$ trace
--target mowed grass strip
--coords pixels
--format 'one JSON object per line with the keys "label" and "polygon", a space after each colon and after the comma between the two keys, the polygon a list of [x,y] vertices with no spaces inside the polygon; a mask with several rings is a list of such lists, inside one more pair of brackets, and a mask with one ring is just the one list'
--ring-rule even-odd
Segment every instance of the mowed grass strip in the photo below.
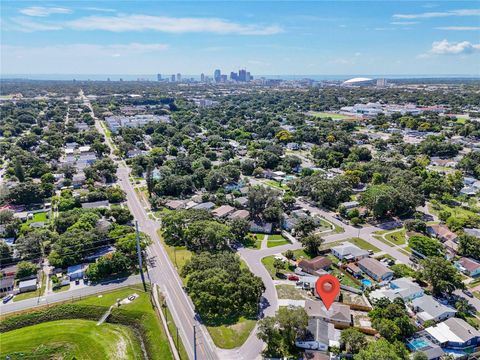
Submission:
{"label": "mowed grass strip", "polygon": [[234,324],[230,325],[212,326],[207,326],[207,329],[215,344],[217,346],[223,349],[231,349],[236,348],[240,346],[246,341],[256,324],[256,320],[246,319],[242,317],[239,321]]}
{"label": "mowed grass strip", "polygon": [[12,359],[39,358],[54,358],[103,359],[111,358],[120,359],[143,359],[140,342],[131,329],[127,326],[104,323],[98,327],[95,321],[77,319],[79,320],[66,320],[52,321],[15,330],[2,334],[0,357]]}

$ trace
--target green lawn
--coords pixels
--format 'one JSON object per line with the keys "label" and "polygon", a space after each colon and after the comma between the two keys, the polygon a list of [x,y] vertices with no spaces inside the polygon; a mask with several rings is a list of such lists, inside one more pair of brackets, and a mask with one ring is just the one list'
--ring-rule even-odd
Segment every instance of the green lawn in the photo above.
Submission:
{"label": "green lawn", "polygon": [[230,325],[212,326],[207,326],[207,329],[215,344],[217,346],[224,349],[231,349],[236,348],[242,345],[246,340],[255,326],[256,322],[255,320],[240,318],[238,322],[234,324]]}
{"label": "green lawn", "polygon": [[375,246],[360,238],[351,238],[344,240],[337,241],[321,245],[321,249],[328,249],[339,245],[345,242],[349,242],[357,246],[362,249],[367,250],[371,250],[374,252],[379,252],[380,250]]}
{"label": "green lawn", "polygon": [[66,291],[70,289],[70,284],[67,285],[63,286],[62,286],[52,290],[54,291],[52,292],[62,292]]}
{"label": "green lawn", "polygon": [[161,231],[162,230],[158,230],[158,234],[163,245],[170,259],[174,265],[177,269],[177,271],[182,269],[186,262],[192,258],[193,254],[191,251],[187,250],[185,246],[178,246],[176,247],[165,244]]}
{"label": "green lawn", "polygon": [[402,229],[385,235],[385,238],[392,243],[393,243],[396,245],[404,245],[406,242],[406,230],[404,229]]}
{"label": "green lawn", "polygon": [[343,273],[338,269],[336,267],[332,267],[332,269],[331,274],[337,277],[342,285],[344,285],[359,289],[361,289],[361,285],[359,285],[352,280],[349,276]]}
{"label": "green lawn", "polygon": [[97,327],[96,321],[84,320],[59,320],[26,327],[15,330],[2,334],[2,345],[0,350],[1,358],[6,358],[8,354],[10,359],[26,359],[30,358],[43,359],[105,359],[109,358],[122,359],[143,359],[140,342],[129,327],[121,325],[116,325],[105,323]]}
{"label": "green lawn", "polygon": [[160,319],[152,307],[149,295],[143,291],[142,285],[138,285],[103,294],[100,296],[92,296],[75,303],[86,305],[103,306],[107,307],[115,303],[119,299],[123,299],[134,293],[141,295],[130,304],[122,305],[119,310],[122,314],[133,320],[137,321],[141,324],[143,331],[143,338],[146,344],[147,351],[150,359],[156,359],[160,360],[173,358],[169,346],[167,338]]}
{"label": "green lawn", "polygon": [[265,184],[274,188],[281,190],[286,190],[290,188],[284,183],[280,183],[274,180],[268,180],[264,182],[266,183]]}
{"label": "green lawn", "polygon": [[325,112],[309,111],[309,115],[311,115],[315,117],[323,118],[327,118],[329,117],[335,120],[354,119],[351,117],[346,115],[331,113]]}
{"label": "green lawn", "polygon": [[[275,256],[271,255],[273,256],[268,256],[262,259],[262,263],[270,274],[272,278],[277,280],[279,279],[276,274],[277,274],[277,270],[275,269],[273,265],[275,258]],[[279,272],[284,274],[293,272],[293,267],[289,265],[285,261],[285,268],[280,270]]]}
{"label": "green lawn", "polygon": [[291,243],[281,235],[279,234],[275,234],[273,235],[269,235],[267,242],[267,246],[268,248],[285,245],[286,245]]}

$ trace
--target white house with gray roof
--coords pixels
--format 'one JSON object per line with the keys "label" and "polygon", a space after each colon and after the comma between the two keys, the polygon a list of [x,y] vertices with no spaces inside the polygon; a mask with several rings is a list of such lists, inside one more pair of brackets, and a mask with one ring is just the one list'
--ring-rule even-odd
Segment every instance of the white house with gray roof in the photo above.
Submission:
{"label": "white house with gray roof", "polygon": [[448,306],[442,304],[435,299],[429,295],[425,295],[415,299],[411,302],[411,306],[414,312],[416,313],[417,319],[422,324],[427,321],[431,320],[437,322],[443,321],[455,316],[456,310]]}

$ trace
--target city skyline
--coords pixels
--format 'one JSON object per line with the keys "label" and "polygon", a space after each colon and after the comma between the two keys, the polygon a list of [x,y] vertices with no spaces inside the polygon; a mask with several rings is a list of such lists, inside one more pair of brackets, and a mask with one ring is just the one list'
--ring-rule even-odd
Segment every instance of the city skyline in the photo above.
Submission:
{"label": "city skyline", "polygon": [[341,2],[280,2],[273,7],[267,2],[243,2],[237,3],[215,2],[169,2],[165,3],[139,2],[53,2],[43,7],[37,2],[19,2],[7,1],[3,3],[1,19],[2,37],[1,74],[126,74],[213,74],[215,69],[248,69],[257,76],[279,74],[283,75],[308,74],[340,75],[345,74],[388,74],[475,75],[480,73],[479,10],[474,2]]}

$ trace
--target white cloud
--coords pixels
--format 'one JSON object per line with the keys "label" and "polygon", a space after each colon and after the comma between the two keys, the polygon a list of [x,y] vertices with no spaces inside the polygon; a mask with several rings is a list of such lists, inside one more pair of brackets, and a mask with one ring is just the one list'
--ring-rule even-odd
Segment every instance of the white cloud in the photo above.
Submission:
{"label": "white cloud", "polygon": [[395,22],[391,22],[390,24],[395,25],[405,26],[418,24],[418,22],[412,21],[393,21]]}
{"label": "white cloud", "polygon": [[62,26],[57,24],[40,22],[34,21],[29,18],[23,17],[18,17],[11,19],[14,24],[13,26],[9,26],[11,29],[24,32],[47,31],[61,30]]}
{"label": "white cloud", "polygon": [[172,33],[205,33],[228,34],[251,35],[271,35],[280,33],[284,31],[281,27],[275,25],[241,24],[218,18],[182,18],[132,14],[134,15],[102,16],[89,16],[61,23],[45,22],[35,22],[21,18],[15,18],[11,20],[23,27],[19,30],[26,31],[70,29],[82,31],[97,30],[116,32],[139,31],[154,31]]}
{"label": "white cloud", "polygon": [[469,41],[455,42],[449,42],[448,40],[444,39],[445,40],[433,42],[431,50],[429,52],[430,54],[439,55],[449,55],[468,54],[480,51],[480,44],[473,44]]}
{"label": "white cloud", "polygon": [[427,12],[415,14],[394,14],[393,17],[399,19],[421,19],[436,18],[456,16],[480,16],[480,9],[460,9],[458,10],[447,11],[441,12]]}
{"label": "white cloud", "polygon": [[93,11],[104,12],[116,12],[116,10],[115,9],[107,8],[91,7],[86,7],[85,10]]}
{"label": "white cloud", "polygon": [[31,6],[33,7],[29,7],[21,9],[18,11],[24,15],[35,17],[46,17],[52,14],[68,14],[72,13],[72,10],[66,8],[56,7],[51,7]]}
{"label": "white cloud", "polygon": [[442,27],[436,27],[435,29],[441,30],[454,31],[478,31],[480,30],[480,26],[446,26]]}
{"label": "white cloud", "polygon": [[275,25],[266,26],[247,24],[240,24],[217,18],[180,18],[160,16],[140,15],[122,15],[113,17],[99,16],[93,16],[81,18],[67,22],[63,26],[77,30],[100,30],[116,32],[135,31],[143,31],[147,30],[174,33],[203,32],[225,34],[256,35],[270,35],[280,33],[283,29]]}

